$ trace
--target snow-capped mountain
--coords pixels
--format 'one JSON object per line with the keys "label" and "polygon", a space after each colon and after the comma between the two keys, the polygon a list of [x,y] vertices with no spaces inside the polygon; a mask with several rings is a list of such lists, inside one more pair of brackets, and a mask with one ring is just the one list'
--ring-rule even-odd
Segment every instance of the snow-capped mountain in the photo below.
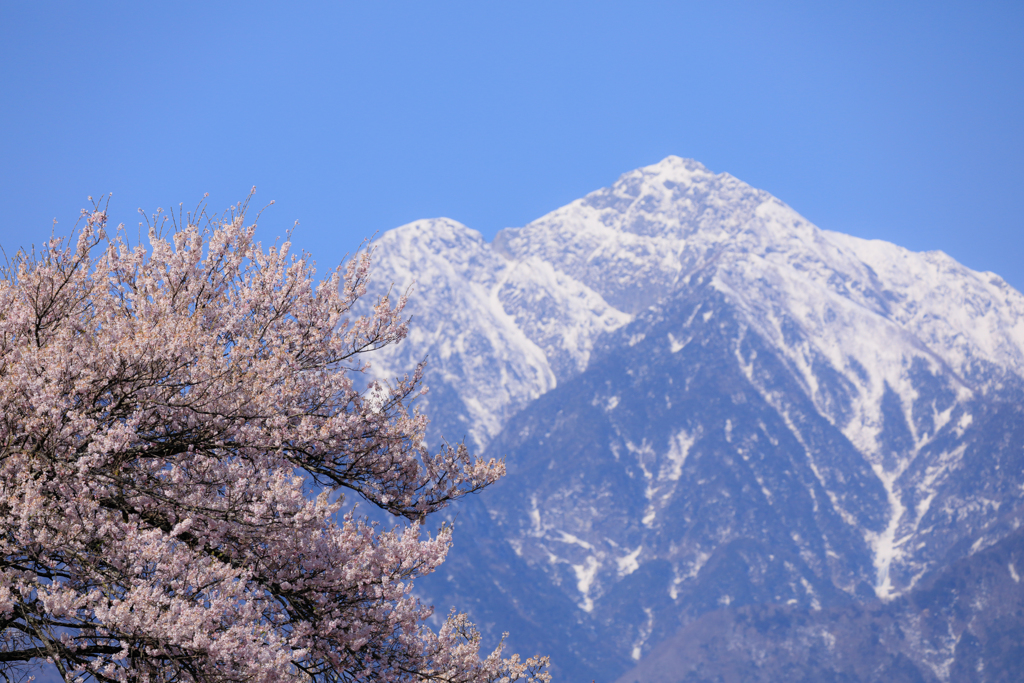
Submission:
{"label": "snow-capped mountain", "polygon": [[[491,491],[458,507],[460,537],[486,539],[454,550],[450,561],[422,587],[439,604],[456,601],[486,625],[512,630],[514,643],[550,650],[563,674],[611,681],[638,660],[646,678],[677,636],[706,615],[772,607],[818,616],[876,601],[892,611],[956,562],[1004,542],[1016,527],[1006,521],[1020,506],[1024,476],[1020,431],[1024,376],[1024,297],[992,273],[974,273],[940,252],[918,253],[819,229],[769,194],[689,160],[668,157],[522,227],[503,231],[489,244],[478,233],[447,219],[419,221],[386,233],[376,245],[377,287],[413,288],[411,337],[374,361],[379,376],[398,376],[427,356],[431,432],[508,458],[510,475]],[[924,680],[950,680],[962,634],[919,634],[916,648],[885,651],[905,658]]]}

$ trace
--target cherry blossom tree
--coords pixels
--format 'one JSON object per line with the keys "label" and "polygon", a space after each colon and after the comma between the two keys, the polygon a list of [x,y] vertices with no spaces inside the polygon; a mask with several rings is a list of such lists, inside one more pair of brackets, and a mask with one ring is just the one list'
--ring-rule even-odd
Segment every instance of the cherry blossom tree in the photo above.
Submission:
{"label": "cherry blossom tree", "polygon": [[[188,215],[170,231],[151,223],[148,249],[128,242],[122,230],[107,238],[105,209],[86,213],[78,238],[49,240],[38,252],[18,252],[0,280],[0,676],[12,681],[29,662],[51,661],[67,681],[547,681],[546,660],[480,654],[480,636],[463,615],[452,612],[435,632],[424,623],[432,612],[411,594],[412,581],[440,565],[451,543],[451,527],[425,534],[423,518],[458,497],[478,491],[503,475],[503,463],[470,458],[462,445],[428,453],[423,444],[425,419],[408,406],[420,389],[421,369],[391,383],[358,384],[369,352],[404,338],[403,297],[384,296],[362,317],[351,314],[368,278],[371,253],[367,249],[319,283],[307,255],[290,255],[289,242],[265,249],[254,238],[255,224],[245,225],[246,202],[221,217]],[[387,531],[340,509],[345,489],[408,522]]]}

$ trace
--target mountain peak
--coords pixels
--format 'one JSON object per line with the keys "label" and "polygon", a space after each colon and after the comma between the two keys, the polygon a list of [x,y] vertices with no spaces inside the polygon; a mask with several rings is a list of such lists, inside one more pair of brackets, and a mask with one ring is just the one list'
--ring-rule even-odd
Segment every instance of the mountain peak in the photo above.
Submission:
{"label": "mountain peak", "polygon": [[478,231],[474,230],[455,220],[445,217],[439,217],[428,219],[420,219],[401,226],[388,231],[381,237],[381,241],[404,241],[412,243],[431,243],[439,240],[445,242],[451,243],[467,241],[474,242],[484,242],[483,237]]}
{"label": "mountain peak", "polygon": [[670,179],[682,179],[696,174],[705,175],[716,175],[699,161],[693,159],[680,157],[675,155],[669,155],[657,163],[638,168],[622,176],[623,177],[635,173],[641,173],[646,175],[661,176]]}
{"label": "mountain peak", "polygon": [[401,273],[396,275],[399,280],[410,282],[414,279],[421,284],[435,276],[438,270],[463,270],[484,252],[489,252],[488,246],[481,233],[449,218],[439,218],[417,220],[386,232],[375,244],[375,248],[389,261],[387,268],[401,267]]}

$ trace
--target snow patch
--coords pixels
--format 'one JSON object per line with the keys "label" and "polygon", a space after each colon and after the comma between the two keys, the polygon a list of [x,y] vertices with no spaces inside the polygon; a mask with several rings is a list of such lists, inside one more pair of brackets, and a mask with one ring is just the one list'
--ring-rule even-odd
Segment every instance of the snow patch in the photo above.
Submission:
{"label": "snow patch", "polygon": [[564,543],[578,545],[588,550],[594,550],[594,546],[574,535],[564,531],[559,531],[560,536],[559,540]]}
{"label": "snow patch", "polygon": [[584,564],[578,564],[571,565],[577,579],[577,588],[582,596],[582,601],[578,604],[580,608],[589,613],[593,610],[593,601],[589,594],[600,565],[596,557],[590,555]]}
{"label": "snow patch", "polygon": [[892,583],[889,571],[893,561],[901,555],[895,536],[900,522],[906,510],[900,499],[895,484],[900,472],[885,472],[880,464],[873,467],[876,475],[884,486],[890,507],[890,517],[886,528],[880,533],[865,531],[865,538],[872,550],[874,566],[876,570],[875,593],[881,600],[889,600],[897,595]]}
{"label": "snow patch", "polygon": [[666,453],[667,467],[663,467],[658,476],[675,482],[680,479],[686,460],[692,447],[696,442],[699,435],[697,432],[689,433],[684,429],[680,429],[669,439],[669,448]]}
{"label": "snow patch", "polygon": [[643,546],[638,546],[635,550],[623,557],[616,559],[618,570],[619,577],[627,576],[635,571],[639,568],[638,558]]}
{"label": "snow patch", "polygon": [[958,437],[962,437],[967,428],[973,423],[973,416],[969,413],[965,412],[958,421],[955,429]]}

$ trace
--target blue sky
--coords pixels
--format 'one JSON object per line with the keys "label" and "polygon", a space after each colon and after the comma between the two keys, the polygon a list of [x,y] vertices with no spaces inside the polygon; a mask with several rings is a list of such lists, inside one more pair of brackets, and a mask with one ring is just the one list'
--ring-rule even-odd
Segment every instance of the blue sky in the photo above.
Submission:
{"label": "blue sky", "polygon": [[0,181],[6,204],[0,223],[0,243],[7,251],[47,237],[54,217],[61,233],[70,229],[87,196],[112,192],[111,217],[135,227],[138,207],[192,206],[208,191],[212,209],[223,209],[257,186],[257,205],[276,200],[260,226],[270,241],[299,220],[295,241],[325,266],[335,264],[369,235],[421,217],[450,216],[491,237],[501,227],[522,225],[634,169],[676,153],[770,191],[823,228],[893,241],[916,250],[941,249],[974,269],[996,271],[1021,290],[1024,282],[1024,2],[995,2],[546,2],[65,3],[0,1]]}

